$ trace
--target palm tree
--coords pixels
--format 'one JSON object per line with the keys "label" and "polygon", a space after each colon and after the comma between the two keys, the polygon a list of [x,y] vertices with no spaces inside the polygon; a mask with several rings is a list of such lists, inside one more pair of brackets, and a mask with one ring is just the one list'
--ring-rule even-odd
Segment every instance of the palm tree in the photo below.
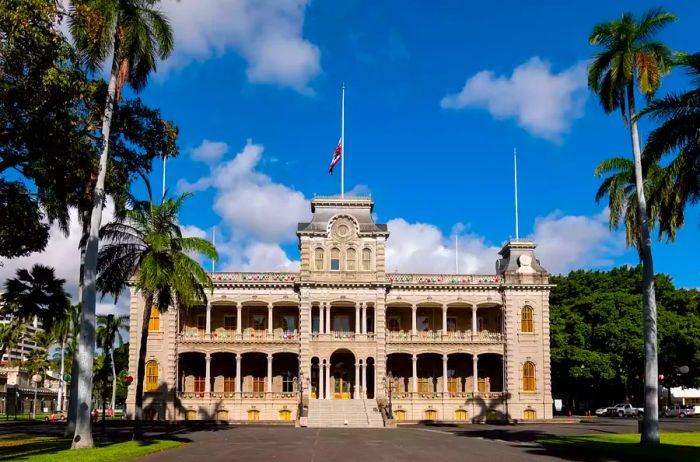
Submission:
{"label": "palm tree", "polygon": [[111,55],[110,76],[102,123],[102,146],[90,220],[90,230],[85,250],[84,279],[84,291],[82,295],[81,332],[79,339],[79,362],[78,410],[73,448],[88,448],[93,447],[89,409],[92,392],[92,371],[94,359],[97,255],[103,203],[105,194],[105,180],[108,163],[110,131],[115,101],[119,103],[124,85],[128,83],[136,92],[144,88],[151,72],[155,71],[157,60],[168,58],[173,46],[172,30],[167,20],[156,7],[158,0],[72,0],[69,27],[77,49],[91,70],[96,70]]}
{"label": "palm tree", "polygon": [[129,331],[129,315],[119,315],[109,314],[107,315],[97,315],[98,328],[97,333],[97,342],[106,354],[110,357],[112,373],[112,388],[111,409],[115,409],[116,389],[117,377],[114,356],[114,346],[117,339],[120,347],[124,343],[121,331]]}
{"label": "palm tree", "polygon": [[65,279],[56,278],[54,269],[40,264],[35,264],[30,271],[23,269],[18,269],[15,278],[11,278],[6,281],[2,298],[3,305],[2,312],[11,315],[22,322],[31,322],[36,318],[42,323],[42,327],[47,330],[51,329],[55,321],[65,317],[69,306],[69,298],[64,289]]}
{"label": "palm tree", "polygon": [[205,289],[213,290],[213,284],[208,274],[191,255],[200,253],[209,259],[217,259],[217,254],[213,245],[204,239],[183,236],[177,219],[183,203],[190,194],[183,194],[177,198],[164,200],[159,206],[150,201],[142,201],[134,204],[134,208],[127,213],[125,218],[105,225],[100,233],[103,243],[100,249],[98,286],[103,294],[109,293],[117,297],[131,280],[134,288],[140,292],[144,301],[138,346],[138,361],[135,397],[135,418],[134,439],[142,438],[142,412],[148,326],[152,307],[165,312],[169,307],[184,308],[207,301]]}
{"label": "palm tree", "polygon": [[[70,312],[63,318],[56,322],[53,327],[52,332],[57,341],[60,345],[60,366],[59,377],[58,400],[58,410],[62,412],[64,407],[65,385],[64,379],[65,371],[65,356],[66,344],[71,334],[71,325]],[[72,310],[72,304],[70,310]]]}
{"label": "palm tree", "polygon": [[38,330],[32,335],[31,340],[36,346],[31,352],[26,362],[28,368],[31,374],[44,374],[46,370],[50,365],[48,356],[50,348],[56,343],[56,339],[51,331]]}
{"label": "palm tree", "polygon": [[[81,303],[70,305],[68,312],[68,317],[70,321],[70,331],[69,340],[67,344],[66,350],[70,363],[70,392],[68,408],[68,415],[67,424],[64,433],[64,437],[72,437],[75,429],[76,411],[78,399],[78,378],[79,374],[78,347],[78,342],[80,327],[80,323]],[[82,292],[80,288],[81,286],[79,281],[79,292],[78,296],[79,300]]]}
{"label": "palm tree", "polygon": [[0,359],[4,356],[6,352],[15,349],[24,338],[26,334],[26,325],[14,318],[5,324],[0,324]]}
{"label": "palm tree", "polygon": [[668,176],[667,186],[651,201],[659,202],[660,214],[659,220],[660,232],[666,234],[670,241],[675,239],[677,229],[683,226],[685,205],[700,202],[700,52],[691,55],[681,54],[676,58],[676,65],[682,66],[692,78],[693,88],[681,94],[672,93],[662,98],[653,100],[639,115],[649,115],[656,121],[663,123],[650,133],[643,155],[651,162],[659,162],[663,156],[675,153],[675,157],[665,169]]}
{"label": "palm tree", "polygon": [[656,303],[654,289],[654,274],[649,221],[646,199],[643,185],[644,181],[639,136],[637,126],[637,112],[635,100],[635,85],[642,94],[650,96],[658,89],[662,76],[669,72],[672,60],[670,50],[665,44],[654,40],[654,35],[677,18],[671,14],[657,9],[648,12],[638,20],[628,11],[620,19],[598,24],[594,27],[589,39],[590,45],[599,45],[603,48],[594,58],[588,69],[588,85],[597,95],[606,114],[620,109],[625,126],[629,128],[632,142],[636,193],[641,240],[640,254],[643,265],[643,286],[645,361],[645,409],[641,440],[643,444],[659,444],[658,419],[658,369],[656,315]]}

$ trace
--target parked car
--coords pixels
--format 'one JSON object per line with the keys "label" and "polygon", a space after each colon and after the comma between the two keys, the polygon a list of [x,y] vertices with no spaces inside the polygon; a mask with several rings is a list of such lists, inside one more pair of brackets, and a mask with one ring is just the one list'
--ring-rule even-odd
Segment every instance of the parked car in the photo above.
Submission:
{"label": "parked car", "polygon": [[668,407],[660,413],[662,417],[676,417],[683,418],[692,416],[694,413],[694,407],[689,405],[681,405],[679,404],[672,407]]}
{"label": "parked car", "polygon": [[606,407],[602,407],[604,408],[599,408],[594,411],[594,414],[599,417],[606,416],[607,414],[608,408]]}
{"label": "parked car", "polygon": [[[56,421],[64,421],[68,418],[67,417],[66,413],[62,411],[57,411],[53,413],[54,419]],[[44,421],[50,421],[51,419],[51,414],[44,416]]]}
{"label": "parked car", "polygon": [[622,417],[634,417],[643,416],[644,412],[643,408],[638,408],[633,406],[629,403],[621,403],[611,407],[607,408],[607,414],[611,416]]}

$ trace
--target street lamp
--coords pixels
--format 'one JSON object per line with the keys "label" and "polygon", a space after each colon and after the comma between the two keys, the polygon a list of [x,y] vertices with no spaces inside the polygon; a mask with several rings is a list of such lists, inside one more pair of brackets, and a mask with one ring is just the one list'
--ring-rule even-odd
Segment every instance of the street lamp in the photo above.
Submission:
{"label": "street lamp", "polygon": [[387,389],[389,398],[388,405],[388,419],[393,420],[392,394],[393,380],[394,379],[393,375],[390,370],[386,376],[385,376],[383,380],[385,384],[385,388]]}
{"label": "street lamp", "polygon": [[42,380],[42,376],[38,374],[34,374],[31,379],[34,384],[35,389],[34,396],[33,405],[32,420],[36,420],[36,405],[37,395],[38,385]]}

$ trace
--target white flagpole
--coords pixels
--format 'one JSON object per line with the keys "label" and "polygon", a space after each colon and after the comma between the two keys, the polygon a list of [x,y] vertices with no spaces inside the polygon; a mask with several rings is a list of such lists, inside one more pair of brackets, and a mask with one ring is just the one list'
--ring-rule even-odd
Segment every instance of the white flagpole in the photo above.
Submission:
{"label": "white flagpole", "polygon": [[[214,225],[213,229],[212,234],[213,232],[212,239],[212,244],[214,247],[215,249],[216,245],[216,228]],[[215,261],[213,258],[211,263],[212,265],[212,273],[215,272]]]}
{"label": "white flagpole", "polygon": [[459,252],[458,237],[458,233],[456,233],[455,236],[455,274],[459,274]]}
{"label": "white flagpole", "polygon": [[162,188],[162,200],[166,199],[165,198],[166,178],[166,157],[163,157],[163,169]]}
{"label": "white flagpole", "polygon": [[515,240],[518,241],[519,239],[519,226],[518,205],[518,198],[517,175],[517,152],[514,147],[514,187],[515,209]]}
{"label": "white flagpole", "polygon": [[345,157],[344,140],[344,101],[345,85],[343,81],[342,86],[341,109],[341,198],[345,197],[344,196],[344,161]]}

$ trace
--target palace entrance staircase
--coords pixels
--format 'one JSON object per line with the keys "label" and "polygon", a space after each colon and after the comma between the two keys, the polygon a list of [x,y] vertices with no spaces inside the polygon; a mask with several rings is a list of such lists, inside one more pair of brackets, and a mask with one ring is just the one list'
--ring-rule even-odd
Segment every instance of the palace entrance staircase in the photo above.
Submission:
{"label": "palace entrance staircase", "polygon": [[380,428],[384,427],[383,420],[378,408],[376,400],[361,400],[357,399],[339,400],[333,400],[313,399],[309,401],[308,414],[308,427],[320,428],[333,427],[370,428]]}

